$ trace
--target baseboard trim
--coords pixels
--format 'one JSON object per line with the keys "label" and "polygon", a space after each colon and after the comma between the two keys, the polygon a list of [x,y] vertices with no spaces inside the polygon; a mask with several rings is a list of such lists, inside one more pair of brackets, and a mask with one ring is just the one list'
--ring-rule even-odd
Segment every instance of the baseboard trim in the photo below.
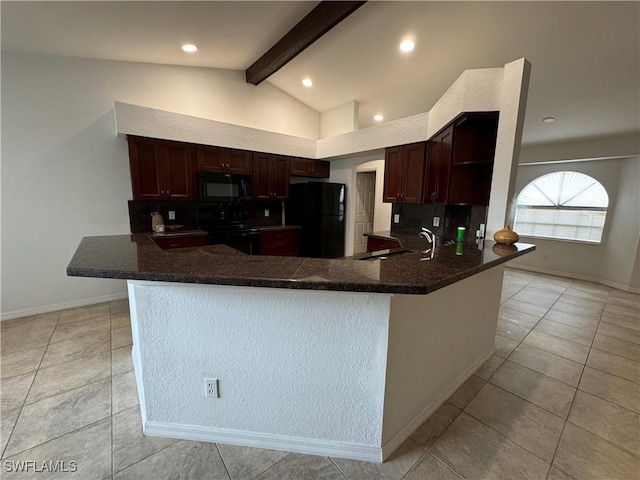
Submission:
{"label": "baseboard trim", "polygon": [[40,307],[31,308],[4,313],[1,314],[0,321],[8,320],[47,313],[74,308],[92,305],[107,302],[119,300],[128,298],[126,292],[73,301]]}
{"label": "baseboard trim", "polygon": [[422,425],[458,388],[486,361],[497,351],[494,345],[487,352],[480,357],[466,370],[456,379],[437,397],[431,402],[412,419],[407,423],[382,446],[382,456],[384,461]]}
{"label": "baseboard trim", "polygon": [[341,458],[378,463],[382,462],[382,449],[378,447],[334,441],[244,431],[218,428],[149,421],[143,421],[143,433],[148,436],[174,438],[185,440],[219,443],[256,448],[275,450]]}
{"label": "baseboard trim", "polygon": [[592,276],[578,274],[571,272],[566,272],[526,265],[507,263],[507,267],[517,269],[539,273],[558,276],[573,279],[587,281],[608,286],[614,288],[631,293],[640,294],[640,288],[636,288],[626,285]]}

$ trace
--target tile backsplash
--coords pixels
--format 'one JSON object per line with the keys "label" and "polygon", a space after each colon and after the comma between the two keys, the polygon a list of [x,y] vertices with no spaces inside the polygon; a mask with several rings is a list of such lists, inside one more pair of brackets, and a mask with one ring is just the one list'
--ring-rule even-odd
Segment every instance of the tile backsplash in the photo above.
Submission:
{"label": "tile backsplash", "polygon": [[[457,227],[464,226],[466,230],[465,239],[473,239],[481,223],[486,223],[487,206],[445,205],[421,204],[392,204],[392,215],[391,232],[414,233],[419,232],[421,227],[427,228],[446,241],[456,239]],[[434,217],[439,217],[439,226],[433,226]],[[393,223],[393,218],[399,214],[399,223]]]}

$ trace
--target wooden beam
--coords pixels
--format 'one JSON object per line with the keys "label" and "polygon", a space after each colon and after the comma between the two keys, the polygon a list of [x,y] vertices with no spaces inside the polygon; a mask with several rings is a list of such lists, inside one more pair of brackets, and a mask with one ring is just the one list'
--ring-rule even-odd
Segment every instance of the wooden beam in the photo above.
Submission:
{"label": "wooden beam", "polygon": [[246,82],[257,85],[281,68],[365,3],[367,1],[321,1],[316,7],[245,71]]}

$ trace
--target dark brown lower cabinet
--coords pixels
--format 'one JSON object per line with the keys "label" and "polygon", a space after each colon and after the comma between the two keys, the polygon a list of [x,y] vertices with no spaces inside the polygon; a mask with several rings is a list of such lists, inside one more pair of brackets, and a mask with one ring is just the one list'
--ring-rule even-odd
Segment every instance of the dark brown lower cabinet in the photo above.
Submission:
{"label": "dark brown lower cabinet", "polygon": [[260,233],[260,255],[283,256],[299,256],[300,252],[300,237],[298,229],[287,229],[285,230],[264,231]]}
{"label": "dark brown lower cabinet", "polygon": [[400,242],[396,240],[392,239],[384,239],[373,237],[367,237],[367,252],[372,252],[389,249],[396,248],[400,248],[401,246]]}
{"label": "dark brown lower cabinet", "polygon": [[206,236],[190,236],[188,237],[175,237],[153,238],[154,242],[162,249],[169,249],[204,246],[206,245]]}

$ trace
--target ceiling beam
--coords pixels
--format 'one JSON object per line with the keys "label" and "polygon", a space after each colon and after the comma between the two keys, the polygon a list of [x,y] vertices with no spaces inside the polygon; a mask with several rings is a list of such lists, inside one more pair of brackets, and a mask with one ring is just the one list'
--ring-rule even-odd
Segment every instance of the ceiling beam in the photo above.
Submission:
{"label": "ceiling beam", "polygon": [[245,72],[246,82],[257,85],[277,71],[356,10],[367,1],[322,1],[263,55],[250,66]]}

